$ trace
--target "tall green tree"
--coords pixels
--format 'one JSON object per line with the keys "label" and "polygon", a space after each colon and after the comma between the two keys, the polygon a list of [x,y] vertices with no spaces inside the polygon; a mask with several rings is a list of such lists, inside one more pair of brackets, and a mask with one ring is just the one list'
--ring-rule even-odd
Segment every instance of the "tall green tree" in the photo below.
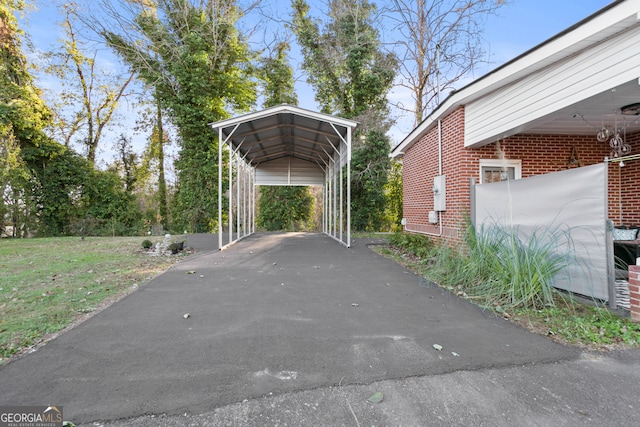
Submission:
{"label": "tall green tree", "polygon": [[268,56],[262,59],[258,74],[262,82],[264,102],[262,107],[266,108],[282,104],[298,105],[297,95],[295,91],[295,85],[292,68],[289,64],[288,57],[290,46],[288,42],[281,42],[277,44],[272,56]]}
{"label": "tall green tree", "polygon": [[20,147],[13,133],[12,126],[5,124],[0,124],[0,233],[5,229],[6,225],[13,225],[13,231],[12,236],[16,238],[16,233],[22,206],[19,202],[25,198],[21,194],[29,179],[29,174],[20,152]]}
{"label": "tall green tree", "polygon": [[388,222],[387,227],[390,231],[402,231],[402,227],[401,222],[403,214],[403,199],[402,176],[402,165],[400,162],[392,160],[391,167],[388,177],[388,181],[385,188],[386,202],[386,207],[387,211],[386,216]]}
{"label": "tall green tree", "polygon": [[21,147],[28,145],[37,145],[46,139],[42,130],[50,123],[51,113],[42,100],[41,91],[35,86],[33,77],[29,72],[26,58],[22,50],[21,32],[18,27],[15,15],[23,10],[25,3],[21,0],[0,0],[0,125],[11,126],[13,134]]}
{"label": "tall green tree", "polygon": [[[260,186],[259,209],[256,221],[257,226],[269,231],[305,229],[312,215],[314,200],[309,191],[309,187],[293,186]],[[264,99],[263,106],[266,108],[282,104],[298,105],[294,84],[293,71],[288,61],[289,43],[282,42],[277,44],[273,54],[262,59],[258,74],[262,82]]]}
{"label": "tall green tree", "polygon": [[138,197],[150,225],[155,225],[160,224],[164,230],[169,230],[170,217],[169,216],[168,201],[169,197],[165,173],[165,146],[170,143],[170,139],[168,135],[164,130],[162,112],[159,104],[156,99],[155,111],[151,133],[147,145],[143,154],[137,176],[140,188],[137,189]]}
{"label": "tall green tree", "polygon": [[19,230],[16,234],[22,236],[35,232],[42,235],[56,235],[71,231],[73,222],[84,222],[90,216],[103,223],[110,222],[112,231],[126,219],[129,227],[136,227],[136,210],[127,197],[122,197],[122,183],[116,175],[94,170],[89,162],[76,153],[48,137],[43,129],[51,123],[51,114],[45,105],[29,71],[26,58],[22,51],[20,33],[15,16],[25,6],[22,1],[0,0],[0,132],[10,152],[16,154],[18,147],[21,163],[25,169],[23,173],[13,175],[5,191],[12,203],[11,215],[14,228]]}
{"label": "tall green tree", "polygon": [[158,187],[157,196],[159,208],[158,213],[162,225],[165,230],[169,230],[169,224],[168,201],[166,180],[165,173],[165,153],[164,149],[165,145],[168,141],[163,125],[163,118],[161,102],[158,96],[156,96],[156,125],[150,141],[151,149],[158,166]]}
{"label": "tall green tree", "polygon": [[[256,84],[252,77],[253,70],[251,66],[252,55],[235,26],[242,13],[232,0],[209,0],[197,2],[186,0],[155,0],[106,1],[102,3],[102,12],[111,18],[111,23],[104,22],[100,32],[106,40],[135,71],[144,82],[154,89],[165,111],[178,132],[180,149],[175,165],[178,180],[174,203],[173,220],[179,228],[188,228],[193,231],[213,229],[217,223],[217,182],[213,177],[217,176],[217,139],[208,124],[228,117],[231,111],[246,111],[256,102]],[[127,28],[119,33],[115,28]]]}
{"label": "tall green tree", "polygon": [[366,136],[367,140],[355,150],[352,156],[352,178],[351,197],[352,211],[351,215],[352,225],[356,230],[381,231],[386,222],[386,206],[387,198],[385,192],[391,167],[389,157],[390,146],[387,136],[378,129],[371,129]]}
{"label": "tall green tree", "polygon": [[377,230],[384,221],[384,189],[390,164],[388,156],[390,149],[389,139],[386,134],[391,124],[388,116],[387,95],[392,86],[397,64],[395,56],[382,50],[379,34],[374,25],[375,6],[366,0],[329,0],[328,22],[320,29],[321,22],[309,15],[310,8],[306,0],[293,0],[293,28],[303,52],[303,68],[306,72],[308,82],[315,88],[316,98],[323,112],[359,121],[361,125],[354,140],[352,159],[352,227],[362,230]]}

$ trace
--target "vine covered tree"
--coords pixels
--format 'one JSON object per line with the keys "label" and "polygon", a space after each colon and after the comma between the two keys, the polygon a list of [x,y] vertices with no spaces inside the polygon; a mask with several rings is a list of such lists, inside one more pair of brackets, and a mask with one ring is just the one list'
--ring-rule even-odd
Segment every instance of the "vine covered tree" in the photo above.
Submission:
{"label": "vine covered tree", "polygon": [[0,234],[8,224],[13,226],[11,236],[16,237],[16,226],[19,222],[20,210],[20,201],[25,199],[21,194],[29,179],[29,174],[20,154],[20,147],[13,133],[12,126],[5,124],[0,124]]}
{"label": "vine covered tree", "polygon": [[235,26],[242,13],[233,0],[209,0],[198,2],[186,0],[132,0],[111,1],[103,0],[101,12],[110,18],[99,30],[107,42],[133,69],[142,80],[154,90],[158,99],[178,133],[180,150],[175,165],[178,180],[174,203],[173,220],[178,227],[194,231],[211,229],[216,226],[217,186],[211,177],[217,175],[217,140],[208,124],[229,117],[230,111],[245,111],[256,102],[256,84],[252,78],[251,53]]}
{"label": "vine covered tree", "polygon": [[[260,186],[259,209],[258,215],[256,220],[257,226],[269,231],[282,230],[294,230],[305,227],[311,217],[314,200],[307,186]],[[264,108],[285,104],[297,105],[297,97],[294,86],[293,71],[289,64],[287,54],[289,50],[289,43],[282,42],[277,44],[272,56],[263,58],[258,73],[263,85]]]}
{"label": "vine covered tree", "polygon": [[142,122],[142,126],[151,125],[151,134],[141,158],[141,163],[137,174],[139,186],[137,191],[143,211],[149,226],[156,224],[161,225],[163,230],[169,230],[170,221],[168,203],[169,198],[165,170],[165,147],[171,143],[168,133],[164,131],[162,111],[156,98],[155,113]]}
{"label": "vine covered tree", "polygon": [[303,68],[307,74],[307,80],[315,89],[322,112],[360,121],[361,125],[354,140],[352,159],[352,227],[361,230],[378,230],[384,221],[384,190],[390,165],[389,157],[390,145],[386,134],[391,124],[388,118],[387,95],[393,84],[397,63],[395,55],[382,50],[379,34],[374,26],[375,7],[366,0],[330,0],[329,5],[328,20],[321,31],[319,20],[309,16],[309,5],[303,0],[293,0],[293,28],[303,52]]}
{"label": "vine covered tree", "polygon": [[26,58],[22,50],[21,32],[14,14],[21,12],[24,7],[24,0],[0,0],[0,71],[1,75],[0,84],[0,124],[11,127],[12,132],[21,147],[29,144],[34,145],[46,138],[42,130],[50,123],[51,113],[42,100],[41,91],[35,86],[33,77],[29,72]]}
{"label": "vine covered tree", "polygon": [[266,108],[282,104],[298,105],[298,101],[294,84],[293,71],[288,61],[288,54],[290,47],[289,43],[285,42],[281,42],[276,45],[276,48],[272,55],[262,59],[258,73],[263,85],[263,107]]}
{"label": "vine covered tree", "polygon": [[0,0],[0,129],[2,141],[3,153],[7,155],[4,162],[3,203],[6,207],[3,213],[10,216],[9,222],[13,225],[14,235],[20,237],[27,234],[31,228],[35,227],[34,212],[37,208],[33,201],[33,195],[31,185],[31,169],[46,164],[52,154],[58,152],[55,144],[47,139],[43,129],[50,123],[51,113],[42,100],[40,90],[35,86],[33,77],[29,72],[26,58],[22,50],[21,33],[15,15],[22,12],[25,4],[22,0]]}

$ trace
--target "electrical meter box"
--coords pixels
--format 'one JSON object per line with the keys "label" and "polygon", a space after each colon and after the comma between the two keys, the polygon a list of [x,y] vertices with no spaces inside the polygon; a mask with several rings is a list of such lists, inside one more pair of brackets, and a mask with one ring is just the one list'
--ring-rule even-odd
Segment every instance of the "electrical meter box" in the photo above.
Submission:
{"label": "electrical meter box", "polygon": [[446,175],[435,176],[433,182],[434,204],[434,211],[446,211]]}

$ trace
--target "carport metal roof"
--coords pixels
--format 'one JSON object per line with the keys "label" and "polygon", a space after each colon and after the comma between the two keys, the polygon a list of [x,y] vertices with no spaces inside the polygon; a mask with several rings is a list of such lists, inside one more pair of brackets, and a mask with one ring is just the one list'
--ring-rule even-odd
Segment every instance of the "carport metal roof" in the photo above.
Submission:
{"label": "carport metal roof", "polygon": [[324,169],[330,162],[330,158],[340,150],[340,145],[347,142],[349,132],[357,127],[357,122],[307,110],[289,105],[282,105],[211,124],[212,128],[220,130],[223,141],[232,147],[234,151],[238,151],[245,161],[255,167],[262,163],[288,157],[314,162]]}
{"label": "carport metal roof", "polygon": [[[285,158],[299,159],[316,164],[325,174],[325,190],[323,199],[323,228],[325,232],[350,247],[350,167],[352,134],[358,123],[353,121],[284,104],[210,124],[213,129],[218,131],[219,144],[219,188],[222,188],[222,148],[226,145],[233,157],[254,169],[266,163]],[[347,185],[346,206],[343,199],[343,181],[341,170],[347,166]],[[347,241],[343,241],[343,204],[347,211]],[[222,236],[222,191],[219,191],[219,235]],[[229,231],[231,237],[232,229],[232,200],[229,204]],[[230,182],[232,182],[232,172],[230,167]],[[253,180],[253,185],[260,185]],[[237,229],[241,228],[238,221]],[[234,196],[230,193],[230,200]]]}

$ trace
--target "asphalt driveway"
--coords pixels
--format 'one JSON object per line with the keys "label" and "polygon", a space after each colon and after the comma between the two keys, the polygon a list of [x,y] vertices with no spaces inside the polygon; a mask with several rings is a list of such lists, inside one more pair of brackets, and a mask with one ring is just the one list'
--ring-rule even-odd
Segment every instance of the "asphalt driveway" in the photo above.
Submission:
{"label": "asphalt driveway", "polygon": [[[194,236],[190,243],[201,250],[125,298],[36,351],[0,368],[0,405],[63,405],[65,418],[77,424],[111,420],[123,420],[156,414],[196,416],[251,400],[330,389],[368,386],[387,381],[427,378],[463,372],[478,372],[581,362],[581,352],[530,333],[432,285],[393,262],[378,255],[366,246],[367,241],[356,239],[350,249],[319,233],[254,234],[222,252],[215,250],[216,236]],[[160,425],[158,418],[145,425]]]}

